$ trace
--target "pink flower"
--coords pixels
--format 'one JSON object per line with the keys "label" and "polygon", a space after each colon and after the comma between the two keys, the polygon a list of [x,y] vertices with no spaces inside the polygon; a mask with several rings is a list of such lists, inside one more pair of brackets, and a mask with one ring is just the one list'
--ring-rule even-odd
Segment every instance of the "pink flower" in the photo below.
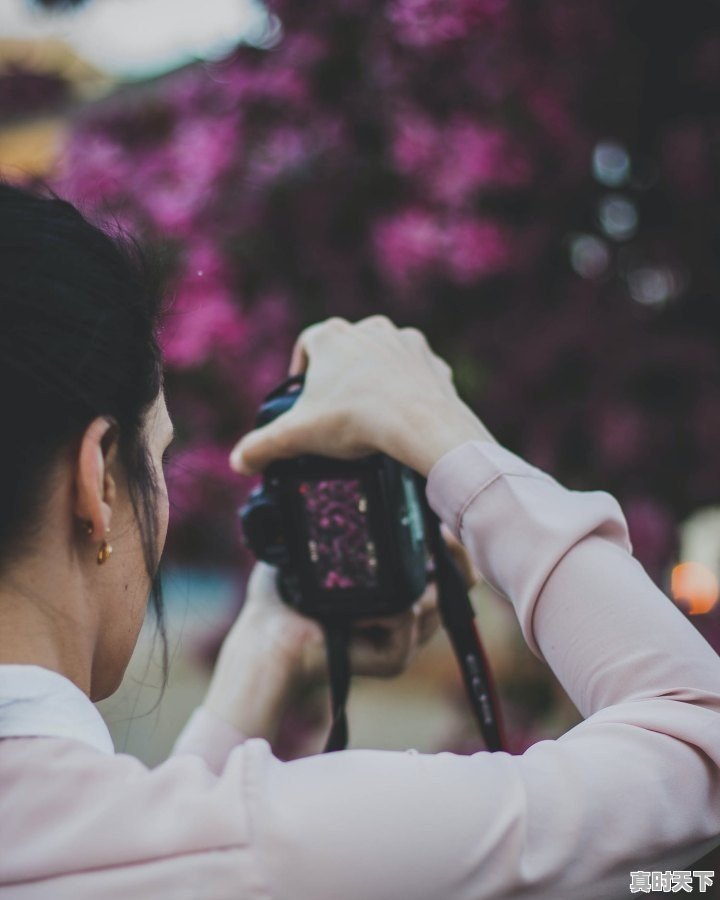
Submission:
{"label": "pink flower", "polygon": [[461,203],[476,189],[518,188],[526,185],[532,180],[533,168],[530,159],[511,138],[509,133],[497,127],[485,127],[469,119],[463,119],[453,123],[444,134],[443,153],[432,183],[433,192],[438,199],[453,205]]}
{"label": "pink flower", "polygon": [[407,174],[413,174],[428,168],[435,159],[437,154],[439,135],[437,128],[428,118],[416,112],[405,112],[397,117],[393,139],[392,151],[398,169]]}
{"label": "pink flower", "polygon": [[392,150],[398,169],[405,174],[418,176],[426,183],[431,194],[441,203],[456,207],[470,201],[477,189],[492,190],[519,188],[528,185],[534,176],[534,167],[528,154],[508,131],[496,125],[486,125],[465,117],[455,118],[443,130],[418,112],[405,112],[396,119]]}
{"label": "pink flower", "polygon": [[379,266],[389,279],[399,287],[406,287],[419,278],[426,277],[434,271],[446,271],[452,280],[464,284],[501,271],[506,268],[511,258],[510,245],[504,232],[492,222],[466,218],[441,221],[425,210],[415,208],[403,212],[381,223],[375,231],[375,251]]}
{"label": "pink flower", "polygon": [[[247,328],[233,295],[223,281],[211,248],[204,246],[197,250],[190,260],[194,268],[187,270],[177,289],[174,300],[161,332],[161,343],[167,364],[178,368],[198,366],[215,354],[236,353],[246,339]],[[208,265],[209,269],[198,267]]]}
{"label": "pink flower", "polygon": [[235,104],[262,101],[273,101],[291,106],[304,104],[308,98],[307,86],[301,72],[294,67],[285,65],[272,68],[268,66],[258,68],[240,65],[235,62],[226,69],[222,74],[214,73],[214,80],[227,96],[233,99]]}
{"label": "pink flower", "polygon": [[473,29],[480,28],[499,28],[506,24],[509,7],[508,0],[394,0],[389,7],[388,16],[395,28],[398,39],[403,43],[416,47],[431,47],[466,37]]}
{"label": "pink flower", "polygon": [[238,127],[234,117],[229,116],[224,118],[210,117],[195,117],[179,120],[174,131],[170,147],[175,168],[187,175],[192,175],[199,181],[212,184],[234,159],[237,149]]}
{"label": "pink flower", "polygon": [[253,417],[261,400],[286,377],[291,352],[298,330],[297,318],[289,298],[281,293],[269,293],[257,299],[243,311],[243,323],[245,331],[242,343],[237,345],[233,353],[226,353],[217,361],[230,389],[237,391],[238,403],[242,400],[249,405],[248,414]]}
{"label": "pink flower", "polygon": [[65,148],[60,165],[60,171],[57,181],[58,190],[72,200],[81,204],[99,205],[125,195],[130,168],[130,161],[123,147],[109,136],[101,133],[80,131],[74,135]]}
{"label": "pink flower", "polygon": [[511,259],[511,249],[508,239],[501,229],[492,222],[469,219],[463,219],[449,225],[445,237],[447,267],[453,280],[461,284],[470,283],[487,276],[499,273],[506,269]]}
{"label": "pink flower", "polygon": [[248,181],[256,187],[267,184],[280,176],[301,166],[306,160],[309,154],[308,142],[306,133],[290,126],[282,126],[274,131],[261,143],[255,147],[253,153],[248,162]]}
{"label": "pink flower", "polygon": [[375,230],[374,241],[376,256],[381,269],[390,280],[402,286],[418,275],[427,272],[437,261],[442,251],[443,233],[435,218],[428,211],[414,207],[379,223]]}
{"label": "pink flower", "polygon": [[317,64],[333,50],[328,38],[315,31],[309,29],[304,31],[298,31],[286,34],[283,40],[283,53],[287,70],[297,75],[297,71],[303,71]]}
{"label": "pink flower", "polygon": [[584,178],[588,169],[590,152],[598,137],[587,131],[574,109],[577,104],[576,87],[563,74],[558,77],[539,77],[535,66],[529,64],[519,67],[518,90],[530,116],[540,128],[542,144],[561,162],[562,177],[576,182],[578,177]]}
{"label": "pink flower", "polygon": [[237,477],[230,469],[228,459],[231,448],[207,443],[196,443],[174,453],[167,468],[166,477],[171,506],[171,521],[173,529],[197,518],[207,518],[209,490],[217,503],[217,497],[223,494],[227,496],[239,495],[240,489]]}
{"label": "pink flower", "polygon": [[139,157],[133,176],[137,196],[144,204],[150,218],[160,230],[187,237],[190,233],[199,213],[214,197],[218,181],[234,160],[237,141],[237,125],[235,119],[207,119],[194,117],[179,122],[171,140],[158,149]]}

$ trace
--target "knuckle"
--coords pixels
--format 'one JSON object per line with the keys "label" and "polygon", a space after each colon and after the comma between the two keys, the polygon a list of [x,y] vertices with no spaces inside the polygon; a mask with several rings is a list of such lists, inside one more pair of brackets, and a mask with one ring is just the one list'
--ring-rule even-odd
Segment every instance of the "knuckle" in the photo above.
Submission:
{"label": "knuckle", "polygon": [[310,347],[318,341],[328,336],[337,335],[350,327],[347,321],[339,317],[331,317],[327,319],[309,326],[302,332],[299,343],[305,347]]}
{"label": "knuckle", "polygon": [[320,323],[325,330],[334,332],[343,331],[349,327],[350,323],[341,317],[335,316],[331,316],[322,323]]}
{"label": "knuckle", "polygon": [[296,342],[296,347],[305,347],[309,346],[318,334],[319,324],[313,324],[303,329]]}
{"label": "knuckle", "polygon": [[359,324],[371,327],[379,327],[387,329],[390,328],[396,328],[392,322],[386,315],[376,314],[363,319]]}
{"label": "knuckle", "polygon": [[416,328],[412,327],[406,327],[401,330],[402,335],[410,342],[423,348],[428,348],[428,343],[424,334]]}

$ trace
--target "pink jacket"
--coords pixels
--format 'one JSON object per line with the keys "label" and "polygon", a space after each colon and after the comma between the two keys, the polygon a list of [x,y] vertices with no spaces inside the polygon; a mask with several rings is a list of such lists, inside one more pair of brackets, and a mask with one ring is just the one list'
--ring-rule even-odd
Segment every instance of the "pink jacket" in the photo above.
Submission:
{"label": "pink jacket", "polygon": [[633,556],[619,504],[607,493],[570,491],[500,446],[473,441],[444,455],[429,475],[428,494],[432,506],[463,541],[483,575],[513,603],[528,645],[550,665],[586,720],[555,741],[541,741],[520,756],[482,752],[469,757],[355,750],[285,763],[274,758],[265,740],[248,740],[203,710],[195,712],[169,760],[151,771],[129,755],[110,755],[76,738],[28,735],[0,740],[0,898],[70,900],[221,900],[474,900],[512,898],[603,900],[629,896],[630,870],[682,870],[720,841],[720,658],[651,581]]}

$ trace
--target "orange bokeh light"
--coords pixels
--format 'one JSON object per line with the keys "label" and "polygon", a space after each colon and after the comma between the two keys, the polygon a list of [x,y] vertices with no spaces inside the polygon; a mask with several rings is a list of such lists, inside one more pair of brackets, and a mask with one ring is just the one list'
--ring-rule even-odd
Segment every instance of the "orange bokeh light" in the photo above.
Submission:
{"label": "orange bokeh light", "polygon": [[676,565],[673,569],[671,575],[671,593],[674,601],[688,606],[690,615],[703,614],[709,612],[718,601],[719,591],[718,579],[711,569],[699,562],[687,562]]}

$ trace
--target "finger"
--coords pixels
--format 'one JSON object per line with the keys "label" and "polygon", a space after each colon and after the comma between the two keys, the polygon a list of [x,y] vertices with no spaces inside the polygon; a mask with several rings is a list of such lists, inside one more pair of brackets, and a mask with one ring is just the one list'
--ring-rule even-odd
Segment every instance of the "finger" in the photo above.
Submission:
{"label": "finger", "polygon": [[424,354],[431,354],[430,348],[424,333],[413,327],[403,327],[400,331],[402,337],[405,342],[411,346],[419,350]]}
{"label": "finger", "polygon": [[441,624],[441,618],[438,608],[424,612],[418,620],[417,639],[417,643],[418,647],[422,647],[428,643],[438,630]]}
{"label": "finger", "polygon": [[394,323],[386,316],[378,314],[375,314],[358,321],[355,326],[364,329],[372,328],[373,329],[379,329],[396,331],[398,330]]}
{"label": "finger", "polygon": [[260,471],[273,460],[289,458],[297,454],[293,441],[294,427],[293,408],[266,425],[250,432],[237,443],[231,452],[229,460],[231,468],[240,474],[251,475]]}
{"label": "finger", "polygon": [[431,347],[424,333],[417,329],[412,327],[401,328],[401,335],[406,345],[412,348],[426,363],[433,372],[452,385],[453,379],[452,369],[446,361],[435,353]]}
{"label": "finger", "polygon": [[412,609],[416,616],[421,616],[426,612],[437,608],[437,589],[436,582],[428,582],[423,592],[413,605]]}
{"label": "finger", "polygon": [[292,377],[304,374],[307,369],[309,361],[309,357],[305,348],[302,334],[295,343],[292,351],[288,374]]}
{"label": "finger", "polygon": [[350,643],[350,659],[354,673],[362,675],[372,675],[376,677],[393,677],[403,671],[412,655],[416,642],[416,616],[409,611],[391,625],[383,624],[355,630]]}
{"label": "finger", "polygon": [[417,640],[418,646],[422,646],[430,640],[440,624],[440,615],[438,607],[438,596],[436,583],[429,583],[423,593],[413,606],[417,619]]}
{"label": "finger", "polygon": [[310,357],[317,342],[330,335],[346,331],[351,327],[348,321],[339,317],[331,317],[323,321],[309,326],[301,332],[293,348],[289,370],[289,375],[294,376],[304,373],[309,365]]}
{"label": "finger", "polygon": [[258,560],[254,565],[247,583],[245,594],[244,608],[259,601],[265,603],[268,598],[281,599],[277,587],[277,568]]}
{"label": "finger", "polygon": [[457,540],[449,529],[443,524],[441,527],[442,534],[451,556],[458,567],[468,589],[472,587],[479,579],[479,575],[475,569],[470,558],[462,544]]}
{"label": "finger", "polygon": [[432,362],[440,374],[452,384],[454,383],[454,379],[452,367],[442,358],[432,353],[431,350]]}
{"label": "finger", "polygon": [[254,565],[248,580],[247,592],[277,593],[276,585],[278,569],[263,561],[258,560]]}

